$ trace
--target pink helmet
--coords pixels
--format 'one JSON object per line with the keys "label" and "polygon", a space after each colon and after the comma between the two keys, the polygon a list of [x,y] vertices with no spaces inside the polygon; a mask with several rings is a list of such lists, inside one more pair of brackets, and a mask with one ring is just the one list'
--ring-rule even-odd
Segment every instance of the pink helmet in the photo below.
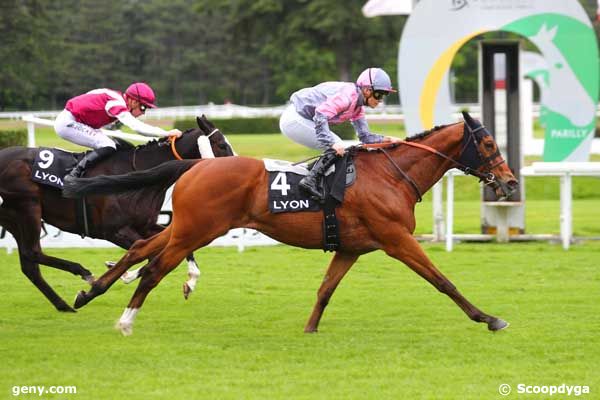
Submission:
{"label": "pink helmet", "polygon": [[382,91],[392,92],[396,92],[392,86],[391,80],[388,74],[387,74],[382,68],[366,68],[359,76],[356,82],[358,86],[365,87],[371,87],[375,91],[381,90]]}
{"label": "pink helmet", "polygon": [[129,86],[126,90],[125,94],[129,97],[140,102],[148,107],[152,108],[156,108],[155,101],[155,95],[152,89],[148,84],[141,82],[135,82]]}

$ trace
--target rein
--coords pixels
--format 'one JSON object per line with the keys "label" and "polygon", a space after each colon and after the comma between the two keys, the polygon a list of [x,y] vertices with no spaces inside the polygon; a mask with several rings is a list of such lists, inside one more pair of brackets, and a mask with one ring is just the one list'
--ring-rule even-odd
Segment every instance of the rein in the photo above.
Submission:
{"label": "rein", "polygon": [[386,148],[379,148],[378,151],[381,151],[388,159],[397,170],[410,184],[414,190],[417,195],[417,202],[421,202],[422,200],[422,195],[416,183],[412,178],[401,169],[385,149]]}
{"label": "rein", "polygon": [[183,160],[183,159],[177,151],[176,146],[175,148],[175,143],[177,139],[177,137],[175,136],[171,136],[167,139],[170,141],[171,149],[172,152],[174,156],[177,160]]}
{"label": "rein", "polygon": [[[176,149],[175,143],[178,138],[179,137],[173,136],[169,136],[168,139],[173,156],[178,160],[183,160],[183,159]],[[132,164],[134,172],[135,171],[137,170],[136,166],[136,162],[137,146],[134,150]],[[218,132],[218,128],[215,128],[212,132],[207,135],[206,134],[207,138],[210,138],[214,133]]]}
{"label": "rein", "polygon": [[[492,184],[495,180],[495,175],[491,172],[485,173],[470,167],[430,146],[419,143],[404,141],[393,143],[386,143],[364,144],[357,146],[360,149],[374,149],[383,153],[395,168],[411,185],[417,196],[417,202],[422,202],[422,195],[416,183],[407,173],[402,170],[388,153],[386,149],[394,148],[400,145],[405,145],[424,150],[450,161],[456,167],[467,175],[471,175],[477,177],[487,185]],[[475,133],[486,128],[482,125],[473,130],[465,123],[470,135],[465,142],[465,144],[461,150],[459,157],[460,158],[466,150],[470,142],[473,141],[478,154],[483,165],[487,166],[490,171],[506,161],[503,159],[494,165],[488,166],[491,161],[500,156],[499,150],[490,156],[483,158],[480,153],[477,147],[477,143],[475,137]]]}

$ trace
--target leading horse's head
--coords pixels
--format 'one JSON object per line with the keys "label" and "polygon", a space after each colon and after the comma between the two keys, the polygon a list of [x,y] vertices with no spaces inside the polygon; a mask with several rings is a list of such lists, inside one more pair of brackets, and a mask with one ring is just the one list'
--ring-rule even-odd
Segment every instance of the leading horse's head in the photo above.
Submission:
{"label": "leading horse's head", "polygon": [[[233,156],[237,155],[228,141],[224,134],[208,120],[204,114],[200,117],[197,117],[196,120],[201,132],[210,142],[210,146],[212,149],[215,157]],[[199,147],[201,142],[199,138]]]}
{"label": "leading horse's head", "polygon": [[463,112],[464,123],[463,146],[459,161],[470,170],[467,173],[478,176],[485,184],[489,185],[494,189],[499,200],[504,200],[516,191],[518,187],[518,182],[503,158],[493,137],[481,123],[473,119],[467,112]]}

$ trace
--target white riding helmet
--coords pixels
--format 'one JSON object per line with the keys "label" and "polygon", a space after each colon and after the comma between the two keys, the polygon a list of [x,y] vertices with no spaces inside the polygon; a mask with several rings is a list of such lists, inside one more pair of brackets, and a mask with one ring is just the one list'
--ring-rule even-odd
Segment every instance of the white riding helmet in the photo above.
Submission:
{"label": "white riding helmet", "polygon": [[361,87],[371,87],[375,91],[397,92],[392,85],[391,80],[389,76],[383,69],[379,68],[372,67],[364,70],[359,76],[356,82],[357,85]]}

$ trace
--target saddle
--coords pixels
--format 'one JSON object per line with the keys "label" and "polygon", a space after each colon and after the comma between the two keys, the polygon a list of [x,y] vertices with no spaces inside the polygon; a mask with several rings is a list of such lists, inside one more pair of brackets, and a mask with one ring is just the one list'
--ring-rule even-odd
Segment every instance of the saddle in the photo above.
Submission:
{"label": "saddle", "polygon": [[296,165],[286,161],[278,160],[264,159],[265,168],[269,173],[268,197],[269,203],[269,212],[274,213],[316,211],[322,210],[324,215],[323,226],[323,245],[324,251],[335,251],[340,245],[338,222],[335,213],[335,208],[342,204],[346,188],[354,183],[356,178],[356,171],[351,153],[347,152],[345,156],[337,160],[335,164],[326,171],[325,176],[320,183],[326,196],[323,204],[313,199],[299,187],[298,183],[309,171],[307,164]]}
{"label": "saddle", "polygon": [[40,147],[31,166],[31,180],[37,183],[61,189],[63,186],[63,178],[83,157],[85,153],[73,153],[62,149],[52,148]]}
{"label": "saddle", "polygon": [[[76,153],[57,148],[39,147],[35,158],[31,166],[31,178],[34,182],[60,189],[62,189],[64,184],[63,181],[64,176],[70,172],[79,162],[84,157],[87,152]],[[112,138],[116,143],[118,149],[129,149],[134,147],[131,143],[119,138]]]}

